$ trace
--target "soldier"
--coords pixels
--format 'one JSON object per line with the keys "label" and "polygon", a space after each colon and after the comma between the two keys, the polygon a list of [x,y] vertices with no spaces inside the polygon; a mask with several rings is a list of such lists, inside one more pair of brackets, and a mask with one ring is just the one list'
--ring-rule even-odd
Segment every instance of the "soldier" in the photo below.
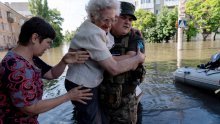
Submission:
{"label": "soldier", "polygon": [[[104,73],[104,79],[99,88],[100,90],[99,95],[100,93],[100,98],[104,113],[107,118],[107,123],[114,124],[137,124],[137,109],[138,99],[135,92],[136,87],[141,83],[145,72],[143,65],[142,64],[137,67],[136,71],[129,71],[116,76],[113,76],[107,72]],[[121,12],[116,23],[112,25],[110,34],[114,36],[114,40],[115,44],[110,50],[110,51],[116,60],[127,58],[134,56],[137,52],[137,48],[139,48],[143,54],[145,52],[144,43],[141,33],[137,30],[132,28],[132,21],[137,20],[134,14],[135,8],[133,4],[126,2],[121,2]]]}

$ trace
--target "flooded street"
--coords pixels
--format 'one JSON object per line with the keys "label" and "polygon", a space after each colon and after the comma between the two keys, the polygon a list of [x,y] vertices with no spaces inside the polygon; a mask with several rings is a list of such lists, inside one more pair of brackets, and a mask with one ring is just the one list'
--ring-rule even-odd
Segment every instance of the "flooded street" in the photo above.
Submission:
{"label": "flooded street", "polygon": [[[144,82],[140,86],[144,93],[141,101],[142,105],[142,124],[220,124],[220,101],[218,97],[211,93],[207,93],[206,91],[192,87],[180,84],[173,82],[173,73],[178,67],[187,66],[191,66],[195,67],[199,64],[208,62],[211,56],[216,53],[220,51],[220,41],[212,41],[200,42],[184,42],[183,46],[183,50],[178,52],[176,50],[176,43],[163,43],[159,44],[155,43],[151,44],[146,44],[146,57],[145,66],[147,70],[146,76]],[[39,120],[40,124],[70,124],[74,122],[73,113],[73,108],[72,103],[68,102],[59,106],[48,112],[44,113],[39,116]],[[56,96],[61,95],[66,92],[64,86],[65,72],[59,79],[51,81],[45,81],[45,86],[43,99],[52,98]],[[67,51],[69,45],[65,45],[58,48],[54,48],[47,51],[42,58],[51,65],[55,65]],[[6,53],[0,52],[0,59]]]}
{"label": "flooded street", "polygon": [[148,70],[146,79],[145,83],[141,85],[141,87],[145,93],[141,101],[143,106],[142,116],[142,120],[143,124],[220,124],[220,106],[219,108],[220,102],[217,97],[202,90],[201,90],[173,82],[173,77],[172,73],[175,69],[175,63],[169,62],[154,62],[147,66]]}

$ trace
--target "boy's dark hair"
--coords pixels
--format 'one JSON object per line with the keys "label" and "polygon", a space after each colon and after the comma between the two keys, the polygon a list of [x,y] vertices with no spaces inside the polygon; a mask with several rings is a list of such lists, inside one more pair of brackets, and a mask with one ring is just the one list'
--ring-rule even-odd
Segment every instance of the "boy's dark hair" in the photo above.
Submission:
{"label": "boy's dark hair", "polygon": [[40,38],[40,43],[43,39],[50,38],[53,40],[56,36],[56,34],[54,30],[50,24],[43,19],[39,17],[32,17],[23,24],[20,31],[18,43],[21,45],[22,45],[26,46],[29,42],[30,38],[31,38],[32,34],[36,33],[38,34]]}

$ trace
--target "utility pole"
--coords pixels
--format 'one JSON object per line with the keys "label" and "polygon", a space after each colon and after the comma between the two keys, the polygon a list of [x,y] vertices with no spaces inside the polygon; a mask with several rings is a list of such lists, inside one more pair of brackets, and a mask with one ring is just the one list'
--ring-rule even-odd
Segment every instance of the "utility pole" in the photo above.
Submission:
{"label": "utility pole", "polygon": [[183,30],[186,26],[186,22],[185,17],[186,16],[185,11],[185,4],[187,0],[179,0],[178,9],[178,33],[177,37],[178,35],[177,44],[177,50],[182,50],[183,48],[182,43],[183,45],[183,39],[184,33],[183,35]]}
{"label": "utility pole", "polygon": [[186,22],[185,17],[186,17],[185,10],[185,4],[187,0],[179,0],[178,9],[178,33],[177,37],[178,35],[177,42],[177,66],[178,68],[181,67],[182,61],[182,57],[183,41],[183,35],[184,37],[183,31],[186,26]]}

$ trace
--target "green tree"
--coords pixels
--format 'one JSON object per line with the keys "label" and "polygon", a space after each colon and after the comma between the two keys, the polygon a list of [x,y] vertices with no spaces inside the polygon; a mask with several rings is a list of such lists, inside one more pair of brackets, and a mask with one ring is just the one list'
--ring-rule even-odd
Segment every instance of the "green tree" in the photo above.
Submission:
{"label": "green tree", "polygon": [[35,15],[43,15],[43,12],[46,11],[45,13],[49,11],[47,10],[43,10],[44,8],[42,2],[42,0],[29,0],[29,8],[32,14]]}
{"label": "green tree", "polygon": [[213,38],[215,41],[215,37],[217,33],[220,33],[220,32],[218,32],[219,27],[220,29],[220,0],[210,0],[208,1],[207,2],[207,3],[209,7],[209,11],[211,12],[208,12],[212,15],[210,15],[211,17],[211,21],[210,19],[211,23],[210,21],[212,32],[213,32],[215,33]]}
{"label": "green tree", "polygon": [[177,31],[176,26],[176,22],[178,18],[177,13],[177,8],[171,9],[173,10],[166,8],[168,7],[164,7],[160,13],[157,17],[156,30],[158,35],[158,39],[161,43],[161,41],[165,41],[168,42],[171,38],[172,37],[174,36]]}
{"label": "green tree", "polygon": [[192,37],[196,36],[196,35],[198,32],[197,28],[193,25],[195,25],[195,22],[192,20],[188,19],[187,22],[187,27],[188,27],[185,31],[187,37],[186,40],[189,41],[190,41]]}
{"label": "green tree", "polygon": [[61,43],[62,45],[63,36],[61,32],[62,30],[61,26],[64,19],[61,16],[60,12],[58,10],[54,9],[52,9],[52,10],[48,8],[48,5],[47,0],[41,1],[43,0],[29,0],[29,8],[31,12],[34,16],[39,16],[43,18],[50,23],[55,30],[56,32],[56,39],[55,37],[53,46],[55,47],[60,45]]}
{"label": "green tree", "polygon": [[56,9],[51,9],[53,10],[49,10],[49,15],[50,13],[49,20],[49,21],[55,30],[56,32],[56,39],[55,37],[53,46],[55,46],[55,47],[60,45],[61,43],[62,45],[62,42],[64,38],[64,37],[61,31],[62,31],[62,28],[61,28],[63,20],[64,20],[61,16],[60,12]]}
{"label": "green tree", "polygon": [[155,43],[160,43],[160,40],[158,36],[157,29],[156,27],[154,27],[146,29],[145,37],[148,43],[149,42],[155,42],[153,43],[157,42]]}
{"label": "green tree", "polygon": [[152,32],[150,31],[154,31],[150,29],[156,26],[156,16],[152,13],[149,11],[141,9],[137,10],[139,11],[135,11],[135,15],[137,18],[137,20],[133,22],[133,27],[134,27],[140,30],[143,34],[143,36],[147,41],[148,42],[154,41],[156,38],[155,39],[155,34]]}
{"label": "green tree", "polygon": [[133,22],[133,26],[137,28],[142,31],[143,34],[145,39],[148,41],[146,42],[156,42],[158,43],[164,41],[164,39],[167,43],[169,39],[174,36],[177,30],[175,25],[177,20],[177,10],[176,8],[174,9],[163,8],[160,14],[156,16],[152,13],[146,10],[139,10],[135,12],[135,14],[137,18],[137,20]]}
{"label": "green tree", "polygon": [[74,36],[76,32],[74,31],[68,32],[70,31],[66,31],[65,34],[64,39],[66,42],[70,42]]}
{"label": "green tree", "polygon": [[155,21],[156,23],[156,16],[152,13],[149,11],[141,9],[137,10],[139,11],[135,11],[135,15],[137,18],[137,20],[135,21],[133,21],[133,26],[137,28],[143,32],[146,32],[144,31],[148,28],[154,27],[156,25]]}
{"label": "green tree", "polygon": [[217,33],[217,31],[220,26],[220,1],[218,0],[191,0],[186,3],[186,13],[190,18],[189,23],[191,23],[193,28],[197,28],[199,32],[201,32],[203,37],[203,41],[205,41],[207,39],[208,35],[212,33],[213,32]]}

